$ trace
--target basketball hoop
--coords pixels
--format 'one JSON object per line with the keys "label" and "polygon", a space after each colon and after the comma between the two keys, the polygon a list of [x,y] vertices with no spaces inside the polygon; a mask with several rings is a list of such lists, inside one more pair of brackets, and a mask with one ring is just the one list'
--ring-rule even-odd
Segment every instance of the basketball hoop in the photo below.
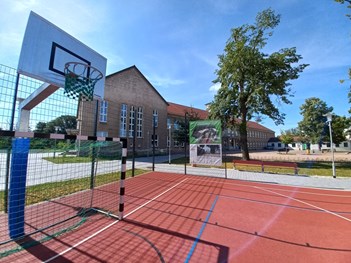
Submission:
{"label": "basketball hoop", "polygon": [[64,74],[65,72],[65,79],[64,94],[71,98],[82,101],[93,101],[94,89],[95,85],[99,80],[103,78],[103,74],[99,70],[94,67],[87,64],[82,63],[78,62],[69,62],[65,64]]}

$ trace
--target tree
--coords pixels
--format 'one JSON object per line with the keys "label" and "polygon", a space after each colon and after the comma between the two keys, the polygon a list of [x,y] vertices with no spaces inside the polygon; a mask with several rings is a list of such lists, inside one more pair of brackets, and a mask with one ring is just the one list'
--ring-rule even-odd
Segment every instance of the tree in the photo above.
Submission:
{"label": "tree", "polygon": [[[175,122],[175,127],[172,138],[175,141],[179,143],[185,143],[189,140],[185,140],[185,138],[189,138],[189,131],[187,125],[186,127],[185,119],[183,120],[179,120]],[[190,111],[184,111],[184,116],[187,115],[187,120],[188,122],[191,121],[199,120],[200,118],[198,115],[198,114],[191,106]]]}
{"label": "tree", "polygon": [[280,141],[285,144],[286,155],[289,151],[289,148],[287,147],[288,145],[289,144],[294,142],[294,138],[293,134],[289,133],[282,132],[282,133],[279,137]]}
{"label": "tree", "polygon": [[[348,3],[347,8],[351,9],[351,0],[335,0],[335,2],[337,2],[341,4],[343,4]],[[351,85],[349,91],[348,96],[349,102],[351,105]],[[348,75],[350,81],[351,79],[351,68],[349,68]],[[346,15],[350,20],[351,18],[351,14],[346,14]],[[340,80],[341,84],[342,83],[346,80]],[[350,107],[349,112],[351,115],[351,109]]]}
{"label": "tree", "polygon": [[[221,87],[210,105],[210,118],[220,119],[230,129],[238,129],[240,136],[240,143],[243,160],[249,160],[249,156],[247,140],[247,122],[257,115],[264,115],[270,118],[277,124],[284,124],[285,114],[280,112],[278,107],[280,103],[291,104],[289,97],[293,96],[290,87],[289,80],[297,79],[299,75],[307,65],[306,64],[296,65],[302,57],[296,54],[296,48],[284,48],[269,55],[262,52],[262,50],[266,45],[267,39],[273,34],[270,30],[276,27],[280,21],[280,15],[276,15],[271,9],[267,9],[257,15],[256,22],[252,25],[246,24],[231,30],[231,36],[228,40],[224,50],[224,54],[219,55],[219,69],[215,72],[217,76],[213,83],[220,83]],[[277,106],[273,101],[277,101]]]}
{"label": "tree", "polygon": [[300,106],[300,113],[303,117],[303,120],[298,123],[298,127],[302,134],[307,137],[310,143],[320,143],[328,134],[328,130],[326,124],[327,119],[324,115],[329,112],[333,112],[333,107],[328,107],[326,103],[318,98],[313,97],[305,100],[304,104]]}
{"label": "tree", "polygon": [[284,131],[281,131],[281,134],[290,134],[294,137],[296,136],[300,136],[301,133],[299,129],[297,128],[290,128],[292,129],[288,129]]}
{"label": "tree", "polygon": [[[335,0],[335,2],[337,2],[341,4],[345,4],[345,2],[348,3],[347,8],[351,9],[351,0]],[[351,14],[347,14],[345,15],[351,19]]]}
{"label": "tree", "polygon": [[[67,115],[63,115],[53,120],[46,123],[44,122],[39,122],[37,123],[34,131],[40,133],[56,133],[66,134],[66,129],[76,129],[77,123],[76,118],[75,116]],[[54,142],[55,141],[47,139],[35,138],[31,140],[31,148],[35,148],[40,149],[53,147]],[[56,131],[56,127],[58,128]]]}
{"label": "tree", "polygon": [[294,135],[290,133],[288,133],[282,132],[282,133],[279,137],[280,141],[286,145],[287,145],[294,142]]}
{"label": "tree", "polygon": [[[350,118],[348,118],[344,116],[333,115],[332,118],[332,131],[333,143],[338,144],[346,140],[346,135],[349,135],[344,131],[347,130],[350,126],[351,122]],[[330,137],[328,132],[327,138],[330,140]]]}
{"label": "tree", "polygon": [[77,123],[76,117],[75,116],[67,115],[63,115],[47,123],[43,122],[38,122],[35,129],[35,132],[48,133],[56,133],[56,128],[54,127],[58,127],[57,132],[58,133],[64,134],[66,133],[66,129],[76,129]]}

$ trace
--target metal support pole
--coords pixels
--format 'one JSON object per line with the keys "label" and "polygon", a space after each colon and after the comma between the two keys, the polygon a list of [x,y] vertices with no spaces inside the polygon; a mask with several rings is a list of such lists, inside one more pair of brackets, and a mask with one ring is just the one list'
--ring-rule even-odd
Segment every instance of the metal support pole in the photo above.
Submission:
{"label": "metal support pole", "polygon": [[228,138],[227,136],[227,141],[226,141],[227,143],[224,142],[224,139],[222,135],[222,143],[223,141],[222,146],[222,150],[224,154],[225,171],[225,177],[227,180],[227,161],[226,163],[227,159],[225,145],[226,143],[228,146]]}
{"label": "metal support pole", "polygon": [[119,182],[120,188],[120,193],[119,191],[120,196],[119,205],[119,219],[122,220],[123,220],[124,214],[124,202],[125,188],[126,170],[127,150],[127,139],[125,138],[123,139],[121,139],[122,145],[122,152],[121,169],[120,184]]}
{"label": "metal support pole", "polygon": [[187,145],[188,129],[188,122],[187,117],[188,113],[186,111],[185,116],[185,133],[184,137],[185,135],[184,142],[184,155],[185,159],[184,164],[184,173],[186,176],[187,172]]}
{"label": "metal support pole", "polygon": [[153,136],[152,140],[153,146],[152,150],[153,148],[153,155],[152,170],[155,171],[155,140],[156,124],[156,116],[153,116],[153,133],[152,138]]}
{"label": "metal support pole", "polygon": [[135,148],[136,140],[136,110],[134,110],[134,121],[133,126],[134,124],[133,137],[133,147],[132,151],[133,149],[132,165],[132,177],[136,176],[135,175],[135,156],[136,152]]}
{"label": "metal support pole", "polygon": [[[94,179],[95,171],[96,153],[96,142],[98,141],[94,141],[94,144],[92,148],[92,159],[91,168],[90,185],[90,189],[93,189],[94,187]],[[97,132],[98,116],[99,112],[98,111],[98,107],[99,101],[97,100],[96,99],[95,112],[93,136],[97,137]]]}
{"label": "metal support pole", "polygon": [[331,119],[329,122],[330,139],[331,144],[332,160],[332,170],[333,178],[336,178],[335,166],[334,153],[333,141],[332,136],[332,132]]}
{"label": "metal support pole", "polygon": [[171,123],[169,126],[169,164],[171,164],[171,141],[172,143],[171,138]]}

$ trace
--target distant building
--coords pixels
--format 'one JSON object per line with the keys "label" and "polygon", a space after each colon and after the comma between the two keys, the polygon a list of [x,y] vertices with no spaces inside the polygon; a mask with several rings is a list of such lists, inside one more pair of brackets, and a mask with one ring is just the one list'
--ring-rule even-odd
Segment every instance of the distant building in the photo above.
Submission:
{"label": "distant building", "polygon": [[[271,130],[256,122],[248,121],[247,124],[247,134],[248,148],[252,150],[257,150],[264,149],[267,145],[270,139],[275,137],[275,132]],[[239,131],[237,130],[225,129],[223,137],[224,143],[224,147],[231,150],[236,150],[240,149],[240,142]]]}

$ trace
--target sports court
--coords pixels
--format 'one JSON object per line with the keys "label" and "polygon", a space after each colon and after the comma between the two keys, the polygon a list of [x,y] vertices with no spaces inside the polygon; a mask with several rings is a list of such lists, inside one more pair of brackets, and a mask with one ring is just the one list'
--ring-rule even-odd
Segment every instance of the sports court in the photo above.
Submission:
{"label": "sports court", "polygon": [[[198,176],[155,172],[151,172],[126,180],[125,209],[124,219],[121,221],[111,216],[94,213],[89,214],[83,224],[57,237],[2,258],[2,262],[191,262],[348,262],[351,257],[351,251],[349,239],[351,232],[351,197],[350,192],[331,190],[293,187]],[[93,207],[104,205],[98,202],[109,202],[118,206],[118,192],[112,193],[113,184],[94,190],[99,192],[99,199]],[[69,203],[73,210],[74,203]]]}
{"label": "sports court", "polygon": [[[99,103],[103,101],[107,59],[40,16],[31,12],[23,42],[16,79],[3,81],[1,88],[11,95],[1,96],[0,101],[10,106],[3,119],[10,120],[0,132],[3,146],[0,158],[0,262],[351,262],[351,195],[350,191],[287,186],[276,183],[258,182],[227,178],[227,170],[224,178],[215,177],[214,169],[206,168],[206,176],[194,173],[181,172],[152,171],[144,166],[142,171],[133,165],[129,170],[133,173],[127,180],[127,152],[128,144],[127,135],[118,137],[98,134]],[[219,141],[215,147],[203,146],[201,156],[213,156],[222,160],[220,136],[211,127],[211,138]],[[74,115],[74,125],[66,126],[56,123],[69,120],[66,115]],[[137,113],[135,109],[132,114],[135,123],[129,122],[134,139]],[[153,114],[151,119],[142,119],[155,127],[156,119]],[[38,123],[45,123],[51,129],[36,129]],[[65,100],[57,100],[59,92],[65,94]],[[90,122],[82,123],[87,115]],[[154,133],[147,138],[156,138]]]}

